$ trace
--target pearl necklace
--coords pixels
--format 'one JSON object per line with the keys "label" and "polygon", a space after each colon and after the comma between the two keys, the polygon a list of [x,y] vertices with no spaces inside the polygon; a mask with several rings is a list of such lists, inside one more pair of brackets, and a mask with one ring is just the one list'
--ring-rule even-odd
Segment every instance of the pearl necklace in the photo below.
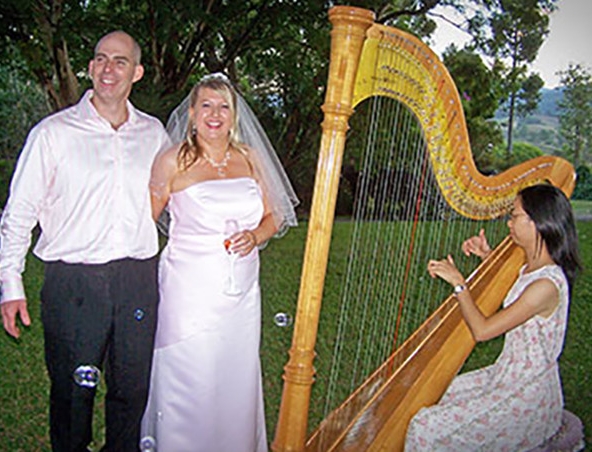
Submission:
{"label": "pearl necklace", "polygon": [[204,152],[203,155],[206,161],[216,170],[219,177],[226,177],[226,169],[231,156],[230,151],[227,147],[224,158],[219,162],[217,162]]}

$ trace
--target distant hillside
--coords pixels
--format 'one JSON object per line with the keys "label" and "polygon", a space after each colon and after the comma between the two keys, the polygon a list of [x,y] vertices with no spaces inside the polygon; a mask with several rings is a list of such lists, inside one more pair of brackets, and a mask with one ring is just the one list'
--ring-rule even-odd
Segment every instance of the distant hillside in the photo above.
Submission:
{"label": "distant hillside", "polygon": [[[548,154],[556,154],[562,147],[563,141],[559,134],[559,112],[558,103],[562,96],[562,89],[556,88],[554,89],[543,89],[541,92],[541,100],[536,112],[523,119],[516,120],[514,125],[515,129],[513,137],[515,141],[528,142],[540,148],[544,152]],[[499,111],[496,117],[503,127],[506,127],[507,113]]]}

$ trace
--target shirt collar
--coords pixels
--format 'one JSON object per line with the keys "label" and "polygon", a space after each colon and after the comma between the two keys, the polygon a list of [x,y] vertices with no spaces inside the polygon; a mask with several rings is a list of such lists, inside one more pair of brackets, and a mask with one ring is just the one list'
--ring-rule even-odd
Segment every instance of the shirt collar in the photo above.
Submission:
{"label": "shirt collar", "polygon": [[[93,93],[93,89],[88,89],[83,95],[78,104],[79,113],[82,119],[99,119],[103,121],[106,121],[98,112],[95,107],[92,103],[91,100]],[[126,100],[126,104],[128,112],[128,120],[121,126],[125,126],[125,124],[129,123],[133,124],[137,121],[138,117],[137,111],[133,105],[129,100]]]}

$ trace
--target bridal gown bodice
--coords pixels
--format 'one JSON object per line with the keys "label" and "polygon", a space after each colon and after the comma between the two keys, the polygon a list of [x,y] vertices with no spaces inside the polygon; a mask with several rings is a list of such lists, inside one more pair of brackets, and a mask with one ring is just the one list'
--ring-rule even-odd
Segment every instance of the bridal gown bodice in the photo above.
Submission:
{"label": "bridal gown bodice", "polygon": [[[192,185],[181,191],[172,194],[169,204],[171,219],[168,242],[161,256],[160,273],[161,286],[166,290],[162,297],[164,301],[159,312],[159,322],[156,338],[156,349],[176,342],[201,329],[215,327],[218,323],[228,321],[228,316],[233,314],[235,310],[245,308],[240,297],[228,297],[223,293],[229,277],[230,259],[224,248],[226,220],[236,220],[241,231],[255,229],[261,220],[263,209],[260,188],[252,178],[237,178],[205,181]],[[258,283],[258,250],[254,249],[250,254],[237,260],[234,266],[234,275],[239,288],[246,289]],[[220,296],[227,302],[220,303]],[[200,306],[195,310],[197,300]]]}
{"label": "bridal gown bodice", "polygon": [[256,452],[267,451],[259,357],[260,325],[259,258],[257,247],[246,256],[237,258],[234,267],[236,285],[242,292],[238,295],[227,295],[230,268],[230,259],[224,247],[226,220],[237,220],[239,230],[253,230],[260,224],[264,209],[260,187],[251,177],[200,182],[172,194],[168,206],[171,218],[168,242],[161,255],[159,270],[160,300],[150,396],[143,422],[143,435],[155,439],[157,452]]}

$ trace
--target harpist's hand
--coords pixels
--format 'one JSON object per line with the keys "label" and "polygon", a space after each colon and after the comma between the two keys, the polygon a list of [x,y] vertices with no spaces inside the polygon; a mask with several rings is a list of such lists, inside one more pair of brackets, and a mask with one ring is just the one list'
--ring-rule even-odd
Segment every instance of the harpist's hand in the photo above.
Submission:
{"label": "harpist's hand", "polygon": [[439,260],[430,260],[428,263],[428,272],[432,278],[439,277],[451,284],[453,287],[460,284],[465,285],[465,280],[463,276],[455,266],[452,256],[448,254],[447,259]]}
{"label": "harpist's hand", "polygon": [[461,248],[467,257],[472,253],[483,259],[487,257],[491,253],[491,249],[485,236],[484,229],[481,229],[478,235],[470,238],[464,241]]}

